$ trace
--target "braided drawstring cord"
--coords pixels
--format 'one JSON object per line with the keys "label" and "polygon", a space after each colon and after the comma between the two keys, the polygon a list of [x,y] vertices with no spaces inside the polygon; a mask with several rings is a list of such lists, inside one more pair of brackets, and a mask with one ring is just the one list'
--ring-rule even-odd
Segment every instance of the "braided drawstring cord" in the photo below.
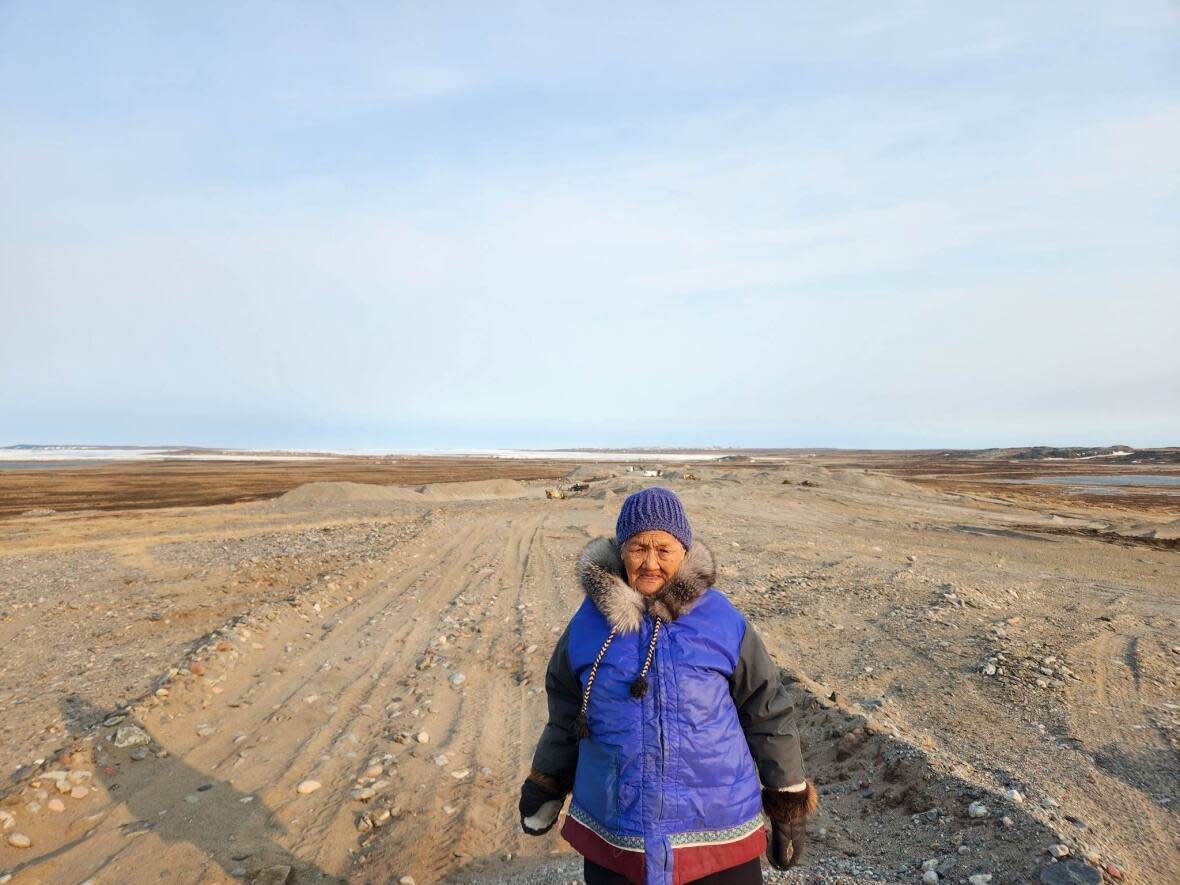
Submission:
{"label": "braided drawstring cord", "polygon": [[575,719],[575,736],[580,739],[589,736],[588,722],[586,713],[588,706],[590,694],[597,670],[609,646],[617,633],[617,627],[612,627],[602,646],[599,650],[592,666],[582,698],[581,708]]}
{"label": "braided drawstring cord", "polygon": [[[587,713],[590,695],[598,668],[607,650],[617,633],[617,628],[613,626],[600,648],[593,664],[583,693],[580,711],[575,718],[575,736],[579,739],[589,736]],[[643,697],[647,692],[648,684],[646,676],[651,666],[662,621],[656,617],[644,664],[640,673],[632,683],[630,689],[631,696],[638,699]]]}
{"label": "braided drawstring cord", "polygon": [[631,685],[630,692],[633,698],[641,698],[646,694],[648,687],[646,675],[650,668],[654,655],[658,636],[662,622],[660,618],[656,617],[643,668]]}

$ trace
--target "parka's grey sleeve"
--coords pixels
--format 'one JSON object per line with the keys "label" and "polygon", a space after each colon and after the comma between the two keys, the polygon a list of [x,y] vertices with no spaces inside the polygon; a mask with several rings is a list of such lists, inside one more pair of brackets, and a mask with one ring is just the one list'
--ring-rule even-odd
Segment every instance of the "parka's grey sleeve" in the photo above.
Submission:
{"label": "parka's grey sleeve", "polygon": [[547,668],[545,681],[549,717],[535,751],[532,764],[535,769],[571,783],[577,763],[579,742],[575,734],[575,720],[581,706],[581,687],[570,664],[567,652],[569,625],[556,643]]}
{"label": "parka's grey sleeve", "polygon": [[737,665],[730,679],[730,689],[744,733],[764,787],[770,789],[781,789],[803,783],[805,778],[800,741],[794,718],[794,709],[781,679],[779,669],[774,663],[760,637],[752,626],[747,622]]}

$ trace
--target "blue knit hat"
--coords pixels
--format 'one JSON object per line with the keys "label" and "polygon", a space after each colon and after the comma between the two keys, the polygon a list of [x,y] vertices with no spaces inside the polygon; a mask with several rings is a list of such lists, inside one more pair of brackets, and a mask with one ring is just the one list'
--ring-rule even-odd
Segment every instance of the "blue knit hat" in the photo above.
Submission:
{"label": "blue knit hat", "polygon": [[616,542],[620,548],[630,537],[639,532],[650,530],[664,530],[675,536],[687,549],[691,547],[692,531],[679,498],[672,490],[663,487],[653,486],[631,494],[623,503],[616,523]]}

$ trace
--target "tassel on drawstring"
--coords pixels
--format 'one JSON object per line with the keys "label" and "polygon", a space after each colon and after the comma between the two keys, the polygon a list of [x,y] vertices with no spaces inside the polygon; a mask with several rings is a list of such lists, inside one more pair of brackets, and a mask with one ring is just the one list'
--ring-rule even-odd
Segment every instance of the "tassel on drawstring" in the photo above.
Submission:
{"label": "tassel on drawstring", "polygon": [[584,712],[580,711],[575,717],[574,728],[575,737],[580,740],[589,736],[589,731],[587,718]]}
{"label": "tassel on drawstring", "polygon": [[630,690],[631,697],[638,699],[645,696],[648,689],[648,685],[646,677],[641,674],[631,683]]}

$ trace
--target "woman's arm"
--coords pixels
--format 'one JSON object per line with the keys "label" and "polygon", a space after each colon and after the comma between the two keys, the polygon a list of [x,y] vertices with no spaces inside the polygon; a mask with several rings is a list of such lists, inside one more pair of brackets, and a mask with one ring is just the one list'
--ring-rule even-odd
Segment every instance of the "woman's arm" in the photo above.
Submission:
{"label": "woman's arm", "polygon": [[771,819],[773,828],[766,856],[777,869],[790,868],[802,856],[806,820],[818,807],[818,795],[813,785],[805,779],[799,736],[794,720],[794,709],[775,665],[755,629],[747,621],[736,668],[730,679],[730,691],[763,785],[762,796],[764,810]]}
{"label": "woman's arm", "polygon": [[755,629],[747,622],[736,667],[730,678],[730,692],[738,712],[739,721],[744,732],[764,787],[771,790],[803,790],[806,782],[799,738],[794,719],[794,709],[783,685],[778,668],[774,663]]}
{"label": "woman's arm", "polygon": [[546,686],[549,716],[534,753],[531,770],[522,787],[519,809],[522,829],[530,835],[543,835],[556,823],[565,795],[572,789],[578,756],[578,741],[573,725],[581,705],[580,685],[570,666],[567,651],[569,628],[568,624],[553,650],[546,672]]}
{"label": "woman's arm", "polygon": [[545,680],[549,717],[541,735],[533,757],[532,768],[562,783],[567,783],[566,792],[572,783],[578,757],[578,739],[575,734],[574,723],[581,706],[581,688],[569,662],[567,651],[569,628],[568,624],[555,646],[547,668]]}

